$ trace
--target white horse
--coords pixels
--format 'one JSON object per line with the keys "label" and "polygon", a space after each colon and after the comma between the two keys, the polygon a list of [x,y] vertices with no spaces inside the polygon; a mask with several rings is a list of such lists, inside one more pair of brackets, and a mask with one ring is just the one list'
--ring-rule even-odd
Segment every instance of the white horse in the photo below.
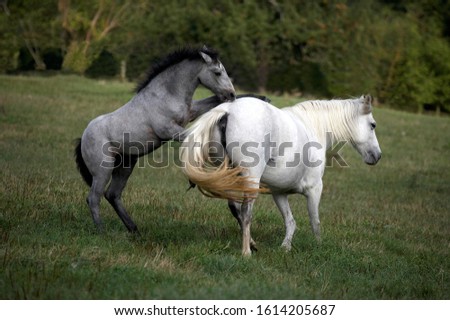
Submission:
{"label": "white horse", "polygon": [[366,164],[375,165],[381,157],[381,151],[374,131],[376,124],[372,114],[372,99],[369,94],[358,99],[302,102],[292,107],[280,109],[260,100],[251,98],[243,98],[230,103],[224,103],[202,116],[184,133],[187,137],[182,144],[180,155],[184,172],[192,183],[197,185],[201,191],[209,196],[228,199],[231,212],[238,221],[241,228],[243,238],[242,255],[250,255],[256,244],[250,236],[250,228],[252,217],[252,209],[255,199],[262,188],[270,192],[284,219],[286,232],[282,245],[286,250],[290,250],[296,224],[288,202],[288,194],[301,193],[307,198],[307,205],[312,231],[320,242],[320,224],[318,208],[322,191],[322,182],[326,161],[326,150],[333,146],[333,142],[348,141],[359,152]]}

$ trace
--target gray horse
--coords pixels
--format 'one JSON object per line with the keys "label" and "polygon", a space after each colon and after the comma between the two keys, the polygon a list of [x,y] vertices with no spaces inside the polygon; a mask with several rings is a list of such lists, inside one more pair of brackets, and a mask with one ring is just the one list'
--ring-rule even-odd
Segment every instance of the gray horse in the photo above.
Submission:
{"label": "gray horse", "polygon": [[[87,200],[95,225],[102,230],[102,223],[99,212],[101,197],[105,196],[129,231],[134,232],[139,230],[126,211],[121,201],[121,195],[139,157],[157,149],[165,142],[172,139],[182,141],[180,134],[186,124],[222,102],[235,100],[235,91],[224,67],[219,60],[216,51],[204,47],[200,49],[188,48],[176,51],[170,54],[153,68],[148,74],[146,79],[137,88],[137,94],[122,107],[111,113],[99,116],[91,121],[78,141],[75,150],[76,163],[83,178],[91,188]],[[216,96],[193,102],[192,99],[194,92],[200,83],[212,91]],[[109,186],[105,192],[106,186],[111,179]]]}

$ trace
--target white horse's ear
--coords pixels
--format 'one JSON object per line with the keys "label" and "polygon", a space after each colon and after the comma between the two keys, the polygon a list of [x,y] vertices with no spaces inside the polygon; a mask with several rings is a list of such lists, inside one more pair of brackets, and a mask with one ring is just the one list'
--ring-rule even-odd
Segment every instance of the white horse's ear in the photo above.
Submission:
{"label": "white horse's ear", "polygon": [[367,114],[372,112],[372,99],[371,95],[367,94],[369,95],[363,95],[361,98],[361,100],[363,100],[362,110],[364,114]]}
{"label": "white horse's ear", "polygon": [[213,62],[212,58],[207,54],[201,51],[200,50],[200,54],[205,62],[209,65],[210,64]]}

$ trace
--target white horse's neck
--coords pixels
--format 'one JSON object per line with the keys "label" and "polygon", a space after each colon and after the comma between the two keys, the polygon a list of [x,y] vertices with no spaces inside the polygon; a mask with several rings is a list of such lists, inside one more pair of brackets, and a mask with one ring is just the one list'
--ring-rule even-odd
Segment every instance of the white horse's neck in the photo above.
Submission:
{"label": "white horse's neck", "polygon": [[352,99],[350,100],[319,100],[302,102],[292,107],[282,109],[291,113],[302,121],[308,129],[314,132],[320,143],[328,149],[335,143],[342,141],[352,141],[354,126],[354,119],[356,119],[359,101],[359,99]]}

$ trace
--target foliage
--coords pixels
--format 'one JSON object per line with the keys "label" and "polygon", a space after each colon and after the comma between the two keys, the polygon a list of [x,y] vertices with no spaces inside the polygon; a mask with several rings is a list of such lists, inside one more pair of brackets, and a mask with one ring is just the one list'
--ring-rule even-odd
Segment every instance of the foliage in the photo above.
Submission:
{"label": "foliage", "polygon": [[0,45],[0,73],[22,68],[17,59],[25,57],[32,58],[30,66],[36,69],[47,69],[43,53],[50,49],[58,49],[63,55],[62,70],[85,74],[103,51],[109,51],[124,69],[128,78],[133,80],[141,76],[157,58],[176,48],[187,45],[211,45],[221,52],[224,64],[237,85],[248,90],[287,92],[299,94],[332,97],[345,97],[371,93],[381,102],[396,108],[420,112],[425,108],[449,112],[450,91],[449,87],[450,3],[444,0],[410,1],[371,0],[360,1],[338,0],[305,1],[279,0],[262,1],[254,0],[164,0],[144,1],[118,0],[78,1],[62,0],[26,1],[19,0],[8,3],[8,12],[0,12],[0,32],[5,35]]}
{"label": "foliage", "polygon": [[40,1],[34,0],[18,0],[5,4],[0,12],[0,32],[2,35],[2,40],[0,43],[0,71],[8,71],[18,66],[19,51],[27,51],[28,55],[33,61],[35,70],[45,70],[46,66],[43,60],[42,52],[49,48],[58,46],[60,42],[57,32],[55,21],[57,13],[55,4],[53,0],[44,0]]}
{"label": "foliage", "polygon": [[389,86],[385,87],[385,97],[391,104],[396,105],[406,110],[421,112],[426,105],[440,109],[449,110],[450,93],[449,89],[450,59],[446,58],[450,56],[450,43],[447,38],[440,37],[443,29],[439,24],[439,19],[430,19],[434,15],[428,11],[426,6],[419,8],[412,6],[400,27],[396,29],[398,43],[395,55],[397,63],[392,65],[392,71]]}
{"label": "foliage", "polygon": [[[376,166],[366,166],[356,152],[347,147],[342,153],[350,168],[326,168],[320,211],[323,237],[319,246],[310,232],[305,199],[299,195],[290,197],[291,207],[298,226],[292,252],[286,253],[280,248],[284,235],[284,223],[270,196],[259,196],[255,205],[252,234],[260,249],[249,260],[241,257],[239,227],[223,201],[204,197],[196,189],[186,192],[188,184],[179,169],[173,165],[166,168],[149,168],[149,159],[172,158],[166,147],[141,159],[128,184],[123,200],[140,229],[140,237],[130,236],[113,210],[104,199],[101,213],[105,223],[105,233],[96,233],[85,199],[88,190],[76,169],[72,154],[74,138],[79,137],[90,120],[100,114],[110,112],[128,101],[132,95],[132,84],[113,81],[98,81],[75,76],[33,77],[1,75],[0,80],[0,166],[2,170],[0,189],[0,299],[445,299],[450,299],[449,221],[450,203],[450,171],[448,167],[450,120],[446,117],[431,117],[375,108],[376,130],[384,156]],[[270,96],[277,105],[293,105],[299,98]],[[210,92],[203,90],[196,92],[198,98],[208,96]]]}
{"label": "foliage", "polygon": [[58,7],[62,28],[65,33],[65,40],[67,52],[63,64],[63,68],[69,71],[73,71],[79,73],[84,73],[103,50],[106,45],[108,35],[129,17],[127,8],[131,7],[132,1],[128,0],[123,1],[107,0],[100,0],[96,2],[90,1],[82,1],[74,4],[67,0],[58,0]]}
{"label": "foliage", "polygon": [[119,65],[117,60],[109,51],[103,50],[99,55],[92,63],[86,71],[86,75],[93,78],[109,77],[113,77],[118,74]]}

